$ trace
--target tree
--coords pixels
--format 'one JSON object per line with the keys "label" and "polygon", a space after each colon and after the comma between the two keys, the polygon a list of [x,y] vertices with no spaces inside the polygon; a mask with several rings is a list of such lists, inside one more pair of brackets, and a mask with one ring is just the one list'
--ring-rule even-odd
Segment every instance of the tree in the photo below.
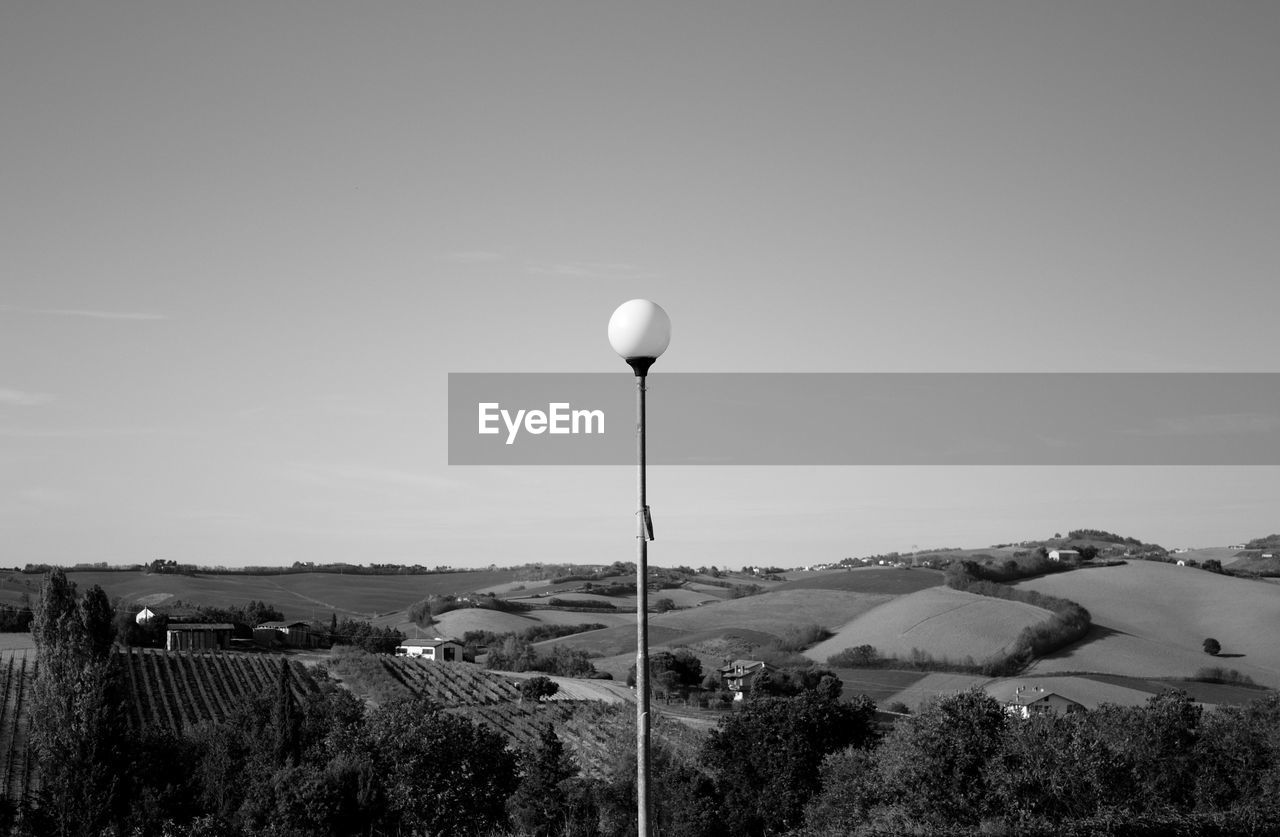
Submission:
{"label": "tree", "polygon": [[75,586],[58,567],[47,575],[33,616],[32,631],[37,647],[37,671],[32,688],[31,734],[41,772],[44,816],[49,820],[44,830],[61,835],[98,833],[120,818],[125,797],[118,765],[127,762],[127,715],[123,710],[118,671],[109,649],[113,630],[110,607],[101,588],[94,588],[84,602],[77,602]]}
{"label": "tree", "polygon": [[288,658],[281,658],[277,681],[276,694],[272,714],[272,746],[274,762],[278,765],[283,765],[297,760],[301,747],[301,719],[291,690],[292,678]]}
{"label": "tree", "polygon": [[80,603],[81,618],[84,626],[87,650],[92,659],[103,660],[111,653],[116,633],[113,609],[105,591],[96,583],[86,593]]}
{"label": "tree", "polygon": [[1221,652],[1221,645],[1215,638],[1206,638],[1203,643],[1203,649],[1205,653],[1215,656]]}
{"label": "tree", "polygon": [[551,696],[559,692],[559,685],[548,677],[544,676],[537,676],[523,681],[519,688],[522,702],[526,700],[533,702],[539,702],[542,698]]}
{"label": "tree", "polygon": [[507,751],[505,738],[485,726],[445,713],[429,701],[419,698],[391,701],[370,713],[360,736],[360,749],[376,768],[384,786],[388,809],[381,825],[389,833],[423,833],[432,835],[485,833],[505,820],[505,800],[516,788],[515,757]]}
{"label": "tree", "polygon": [[[515,794],[507,801],[507,809],[514,824],[520,833],[532,837],[549,837],[563,833],[570,812],[566,804],[564,784],[579,773],[552,727],[549,723],[543,730],[537,747],[526,751],[520,756],[520,779]],[[533,678],[527,683],[548,678]]]}
{"label": "tree", "polygon": [[526,671],[534,668],[537,660],[537,653],[530,642],[513,634],[505,637],[501,645],[496,648],[490,648],[486,657],[486,667],[490,669],[512,671],[517,672]]}
{"label": "tree", "polygon": [[988,786],[986,765],[1000,750],[1009,718],[996,700],[977,688],[940,699],[915,715],[900,719],[877,752],[875,785],[883,789],[883,797],[875,801],[879,816],[895,821],[905,820],[933,824],[975,824],[994,808],[994,798]]}
{"label": "tree", "polygon": [[732,833],[755,834],[778,833],[799,826],[803,807],[820,787],[820,766],[825,755],[850,746],[865,747],[874,740],[874,704],[863,695],[851,702],[841,702],[807,691],[793,698],[764,697],[747,702],[740,711],[721,719],[719,727],[711,733],[703,748],[702,759],[714,776],[723,801],[721,819]]}

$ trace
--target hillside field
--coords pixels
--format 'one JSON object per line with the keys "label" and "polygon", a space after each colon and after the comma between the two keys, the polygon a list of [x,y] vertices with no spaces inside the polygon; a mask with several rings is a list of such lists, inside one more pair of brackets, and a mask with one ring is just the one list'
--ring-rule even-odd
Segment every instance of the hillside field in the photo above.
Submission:
{"label": "hillside field", "polygon": [[937,657],[960,661],[968,657],[979,662],[1008,648],[1023,629],[1052,618],[1049,611],[1018,602],[981,596],[944,587],[932,587],[912,594],[898,597],[860,615],[842,627],[835,636],[810,648],[804,654],[817,662],[825,662],[828,657],[845,649],[867,644],[875,647],[882,656],[906,659],[915,648]]}
{"label": "hillside field", "polygon": [[[366,619],[404,609],[430,595],[453,595],[517,581],[518,570],[481,571],[411,575],[378,575],[323,573],[291,573],[278,575],[214,574],[185,575],[136,571],[68,571],[67,576],[81,592],[96,584],[101,586],[112,600],[119,598],[129,606],[155,605],[178,601],[205,606],[245,606],[250,600],[265,601],[277,607],[287,619],[328,619],[333,612],[342,617]],[[39,593],[43,575],[11,572],[0,579],[0,601],[16,605],[24,591],[34,599]]]}
{"label": "hillside field", "polygon": [[821,590],[839,590],[870,594],[903,595],[940,585],[945,581],[942,572],[924,569],[866,567],[847,570],[830,570],[801,574],[793,574],[788,581],[773,588],[771,592],[806,589]]}
{"label": "hillside field", "polygon": [[[1037,674],[1064,671],[1104,672],[1144,677],[1186,677],[1209,665],[1236,669],[1263,686],[1280,687],[1280,643],[1275,642],[1275,626],[1280,625],[1280,585],[1242,579],[1159,562],[1134,561],[1121,566],[1095,567],[1023,581],[1014,586],[1076,601],[1091,612],[1094,628],[1085,640],[1033,664],[1032,671]],[[1202,641],[1210,636],[1221,642],[1223,654],[1216,658],[1203,653]]]}

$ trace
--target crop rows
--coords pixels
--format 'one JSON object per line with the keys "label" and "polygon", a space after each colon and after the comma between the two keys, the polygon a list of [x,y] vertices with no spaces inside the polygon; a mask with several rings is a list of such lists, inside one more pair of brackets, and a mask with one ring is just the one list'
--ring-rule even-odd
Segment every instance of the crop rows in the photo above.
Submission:
{"label": "crop rows", "polygon": [[[131,649],[121,655],[125,670],[124,678],[134,713],[133,721],[140,726],[163,726],[175,732],[200,721],[225,721],[245,698],[251,698],[274,686],[279,676],[281,658],[272,656],[232,654],[204,651],[168,651],[149,649]],[[313,680],[302,666],[290,662],[294,697],[299,701],[316,688]]]}
{"label": "crop rows", "polygon": [[383,658],[383,664],[387,671],[413,695],[427,698],[444,708],[463,706],[476,706],[513,703],[519,700],[519,690],[510,680],[471,663],[432,662],[414,658]]}
{"label": "crop rows", "polygon": [[7,661],[0,665],[3,684],[0,688],[0,777],[0,789],[3,797],[11,799],[23,798],[35,791],[38,785],[32,767],[34,757],[29,741],[29,689],[35,673],[35,660],[29,660],[24,652],[20,657],[16,653],[8,655]]}
{"label": "crop rows", "polygon": [[545,729],[550,726],[574,758],[584,775],[598,776],[609,766],[619,741],[630,742],[634,736],[634,728],[626,729],[629,713],[623,705],[591,701],[577,702],[554,702],[454,707],[448,712],[485,724],[506,737],[513,748],[536,748]]}

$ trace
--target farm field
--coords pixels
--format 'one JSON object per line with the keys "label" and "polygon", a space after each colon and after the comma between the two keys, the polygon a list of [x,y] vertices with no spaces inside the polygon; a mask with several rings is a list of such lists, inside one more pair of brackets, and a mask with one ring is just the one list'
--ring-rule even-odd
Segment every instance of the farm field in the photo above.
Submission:
{"label": "farm field", "polygon": [[894,702],[901,702],[914,712],[923,704],[939,696],[964,691],[975,686],[981,686],[991,679],[978,675],[971,675],[955,673],[934,672],[928,673],[894,693],[887,696],[882,706]]}
{"label": "farm field", "polygon": [[866,567],[849,570],[832,570],[803,574],[773,588],[771,592],[779,592],[789,590],[840,590],[871,594],[904,595],[943,584],[944,577],[941,572],[928,569]]}
{"label": "farm field", "polygon": [[[627,687],[603,681],[551,677],[560,687],[558,694],[538,703],[520,702],[519,682],[538,673],[493,672],[473,664],[434,662],[405,658],[382,658],[383,667],[394,677],[406,693],[428,698],[454,714],[487,724],[508,738],[514,747],[534,746],[549,723],[583,770],[594,775],[612,763],[612,754],[618,745],[620,732],[630,724],[631,733],[620,740],[627,742],[634,740],[633,697]],[[682,735],[674,725],[655,723],[655,738]]]}
{"label": "farm field", "polygon": [[693,633],[741,628],[782,636],[790,629],[810,623],[830,628],[841,625],[890,599],[892,595],[836,590],[799,589],[783,590],[779,589],[743,598],[729,600],[696,608],[651,616],[650,624]]}
{"label": "farm field", "polygon": [[0,750],[0,798],[19,799],[39,789],[39,784],[34,767],[34,753],[29,744],[29,688],[34,676],[36,664],[35,653],[0,653]]}
{"label": "farm field", "polygon": [[1218,560],[1225,566],[1229,564],[1244,552],[1243,550],[1233,549],[1222,547],[1194,549],[1171,556],[1176,559],[1191,560],[1202,563],[1208,560]]}
{"label": "farm field", "polygon": [[289,661],[292,693],[299,700],[318,689],[314,679],[305,667],[280,655],[201,652],[171,652],[155,649],[135,649],[120,653],[127,696],[126,704],[132,709],[132,720],[140,727],[163,727],[176,731],[202,721],[225,721],[241,700],[275,688],[279,680],[282,663]]}
{"label": "farm field", "polygon": [[[1232,560],[1230,563],[1223,561],[1223,565],[1233,570],[1251,572],[1273,577],[1280,576],[1280,557],[1277,557],[1277,552],[1256,550],[1258,551],[1246,551],[1243,556]],[[1262,558],[1263,554],[1271,554],[1271,558]]]}
{"label": "farm field", "polygon": [[[68,578],[82,591],[98,583],[111,598],[139,604],[162,604],[179,599],[196,605],[219,606],[242,606],[253,600],[269,602],[281,610],[286,619],[328,619],[331,613],[363,619],[404,609],[429,595],[459,594],[515,580],[516,569],[415,575],[376,575],[320,573],[293,573],[277,575],[217,574],[188,576],[164,573],[92,571],[68,571]],[[0,596],[6,603],[15,603],[24,591],[34,597],[38,594],[42,576],[35,574],[9,573],[0,583]]]}
{"label": "farm field", "polygon": [[883,656],[905,658],[915,649],[957,661],[970,657],[979,661],[1005,650],[1017,637],[1022,629],[1049,619],[1052,615],[1049,611],[1022,603],[981,596],[944,587],[933,587],[890,600],[841,627],[835,636],[812,647],[804,655],[819,662],[845,649],[869,643]]}
{"label": "farm field", "polygon": [[[1014,586],[1077,601],[1091,612],[1094,626],[1085,640],[1033,663],[1030,673],[1043,674],[1060,671],[1115,673],[1141,677],[1188,677],[1207,665],[1236,669],[1261,685],[1280,688],[1280,643],[1275,643],[1273,626],[1280,624],[1280,586],[1215,574],[1193,568],[1155,562],[1134,561],[1120,566],[1091,568],[1023,581]],[[1219,639],[1224,653],[1216,658],[1203,653],[1202,642],[1207,636]]]}
{"label": "farm field", "polygon": [[890,669],[873,669],[833,668],[843,685],[842,696],[848,698],[857,695],[865,695],[873,700],[882,708],[896,695],[916,684],[928,676],[927,672]]}
{"label": "farm field", "polygon": [[29,650],[34,654],[35,644],[33,636],[30,632],[4,632],[0,634],[0,652],[19,650]]}
{"label": "farm field", "polygon": [[[890,596],[865,594],[834,590],[789,590],[760,594],[690,609],[651,615],[649,619],[650,646],[656,650],[666,647],[689,646],[698,652],[703,645],[712,649],[707,652],[719,665],[719,656],[738,656],[784,635],[791,629],[814,623],[824,626],[838,626],[888,600]],[[614,628],[580,634],[540,643],[539,648],[548,649],[557,645],[583,649],[607,657],[631,655],[622,670],[629,667],[634,658],[635,638],[634,616],[628,616],[625,623]],[[616,661],[596,660],[597,668],[616,674]],[[732,636],[739,640],[728,644],[723,655],[714,647],[717,640]],[[595,614],[577,614],[590,617]]]}
{"label": "farm field", "polygon": [[564,611],[552,610],[541,610],[522,613],[511,613],[479,608],[466,608],[445,613],[436,619],[434,627],[425,629],[403,619],[395,620],[383,620],[409,637],[424,636],[446,636],[460,638],[470,631],[520,632],[541,624],[556,625],[602,624],[608,626],[634,624],[634,613]]}

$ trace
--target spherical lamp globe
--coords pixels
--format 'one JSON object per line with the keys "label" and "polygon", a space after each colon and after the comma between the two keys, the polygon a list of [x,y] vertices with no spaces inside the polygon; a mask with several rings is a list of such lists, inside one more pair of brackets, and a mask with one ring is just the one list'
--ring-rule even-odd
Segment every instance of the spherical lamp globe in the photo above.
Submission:
{"label": "spherical lamp globe", "polygon": [[640,377],[645,375],[649,367],[666,349],[670,343],[671,327],[670,318],[662,307],[651,301],[642,299],[634,299],[621,304],[610,317],[607,336],[614,351],[628,362]]}

